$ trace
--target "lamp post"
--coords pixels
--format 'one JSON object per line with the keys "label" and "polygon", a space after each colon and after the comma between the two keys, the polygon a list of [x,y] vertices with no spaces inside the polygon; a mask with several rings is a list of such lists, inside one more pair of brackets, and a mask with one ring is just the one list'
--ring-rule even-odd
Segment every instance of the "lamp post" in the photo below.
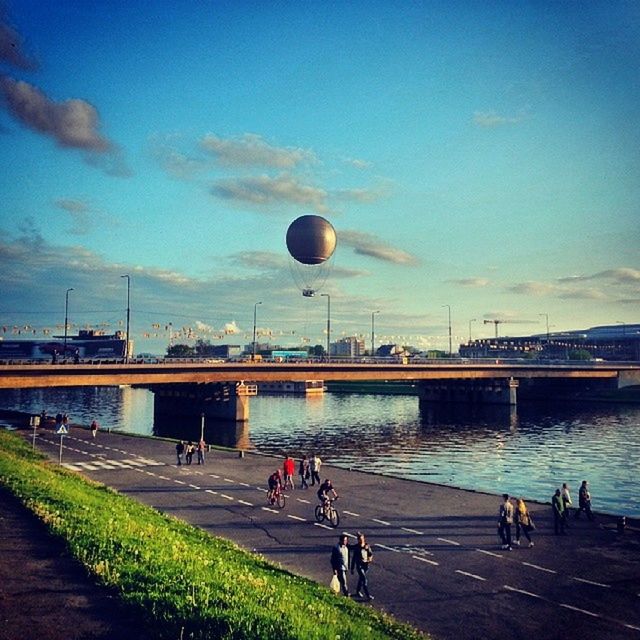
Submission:
{"label": "lamp post", "polygon": [[65,316],[64,335],[63,352],[65,358],[66,356],[67,343],[68,321],[68,311],[69,297],[69,293],[75,289],[70,288],[66,290],[65,301]]}
{"label": "lamp post", "polygon": [[371,355],[373,358],[374,354],[374,349],[375,329],[375,315],[381,312],[379,311],[381,310],[377,310],[372,312],[371,317]]}
{"label": "lamp post", "polygon": [[130,275],[126,274],[121,276],[121,278],[127,278],[127,299],[126,322],[126,340],[125,345],[124,364],[128,363],[129,348],[130,330]]}
{"label": "lamp post", "polygon": [[471,344],[472,338],[472,332],[471,327],[472,323],[477,321],[477,319],[475,318],[473,318],[469,320],[469,345]]}
{"label": "lamp post", "polygon": [[546,341],[548,345],[550,339],[549,328],[549,315],[546,313],[540,313],[537,315],[545,317],[546,321]]}
{"label": "lamp post", "polygon": [[256,330],[257,310],[257,306],[262,304],[262,301],[254,303],[253,326],[253,333],[252,356],[252,361],[255,361],[256,353]]}
{"label": "lamp post", "polygon": [[327,326],[326,351],[326,355],[327,359],[329,358],[330,348],[330,339],[331,327],[330,323],[331,305],[331,299],[330,294],[322,293],[320,297],[327,297]]}
{"label": "lamp post", "polygon": [[449,356],[451,359],[452,355],[452,338],[451,315],[451,306],[447,304],[441,306],[444,308],[444,307],[448,308],[448,330],[449,350]]}

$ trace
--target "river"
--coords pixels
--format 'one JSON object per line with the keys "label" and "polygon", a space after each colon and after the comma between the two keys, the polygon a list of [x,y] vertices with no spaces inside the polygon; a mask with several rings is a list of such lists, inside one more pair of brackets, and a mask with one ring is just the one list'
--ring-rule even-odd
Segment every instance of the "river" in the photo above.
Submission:
{"label": "river", "polygon": [[[324,461],[334,465],[499,494],[504,492],[540,501],[549,501],[555,488],[568,481],[577,504],[577,489],[583,478],[590,482],[594,510],[640,518],[640,409],[637,405],[589,404],[519,405],[516,410],[507,407],[439,408],[421,417],[416,396],[392,396],[327,393],[320,397],[262,396],[251,398],[249,428],[242,433],[243,447],[281,456],[287,452],[297,458],[303,453],[317,452]],[[153,434],[153,394],[148,390],[125,387],[0,390],[0,407],[38,413],[44,408],[49,413],[68,412],[72,423],[87,424],[96,417],[102,426],[142,434]]]}

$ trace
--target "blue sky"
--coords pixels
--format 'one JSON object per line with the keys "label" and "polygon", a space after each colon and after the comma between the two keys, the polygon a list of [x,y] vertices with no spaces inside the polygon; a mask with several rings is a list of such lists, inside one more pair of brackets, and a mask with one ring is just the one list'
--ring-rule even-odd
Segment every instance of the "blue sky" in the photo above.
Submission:
{"label": "blue sky", "polygon": [[131,277],[132,334],[138,351],[162,352],[170,322],[178,341],[199,338],[245,344],[251,340],[254,305],[257,301],[260,339],[286,345],[325,343],[326,297],[303,298],[292,274],[284,239],[289,223],[302,214],[323,215],[335,226],[339,243],[320,291],[331,296],[332,338],[361,334],[369,341],[372,311],[376,311],[376,341],[446,349],[449,304],[455,342],[494,335],[494,325],[483,320],[501,319],[500,336],[544,332],[547,315],[551,331],[639,321],[640,283],[640,5],[636,2],[361,2],[69,1],[7,1],[0,16],[0,256],[1,322],[7,338],[62,332],[66,289],[70,288],[69,318],[74,327],[123,328],[126,304],[126,273]]}

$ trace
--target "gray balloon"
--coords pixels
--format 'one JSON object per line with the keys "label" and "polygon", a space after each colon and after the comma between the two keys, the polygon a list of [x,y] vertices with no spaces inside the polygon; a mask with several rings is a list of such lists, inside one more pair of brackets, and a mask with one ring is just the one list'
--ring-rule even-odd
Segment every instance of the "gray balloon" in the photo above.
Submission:
{"label": "gray balloon", "polygon": [[312,265],[321,264],[330,258],[336,248],[337,238],[334,227],[323,217],[316,215],[303,215],[292,222],[287,231],[286,240],[288,251],[295,260],[303,264]]}

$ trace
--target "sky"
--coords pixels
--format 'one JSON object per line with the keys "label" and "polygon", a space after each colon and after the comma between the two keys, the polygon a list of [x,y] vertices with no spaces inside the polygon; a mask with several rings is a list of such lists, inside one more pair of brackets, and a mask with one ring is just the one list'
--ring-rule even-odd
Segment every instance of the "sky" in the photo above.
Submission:
{"label": "sky", "polygon": [[[259,341],[288,346],[326,344],[326,322],[330,303],[332,340],[358,334],[369,345],[373,321],[376,343],[411,344],[421,349],[448,348],[449,312],[454,344],[495,334],[516,336],[625,323],[640,323],[640,4],[634,1],[544,2],[255,1],[173,0],[12,0],[0,7],[0,326],[5,339],[61,335],[67,310],[72,333],[81,328],[124,330],[128,279],[134,352],[163,353],[169,341],[192,344],[197,339],[244,345],[252,340],[254,311]],[[330,221],[337,233],[336,253],[313,275],[316,297],[302,297],[300,277],[285,245],[286,229],[299,215],[319,215]]]}

